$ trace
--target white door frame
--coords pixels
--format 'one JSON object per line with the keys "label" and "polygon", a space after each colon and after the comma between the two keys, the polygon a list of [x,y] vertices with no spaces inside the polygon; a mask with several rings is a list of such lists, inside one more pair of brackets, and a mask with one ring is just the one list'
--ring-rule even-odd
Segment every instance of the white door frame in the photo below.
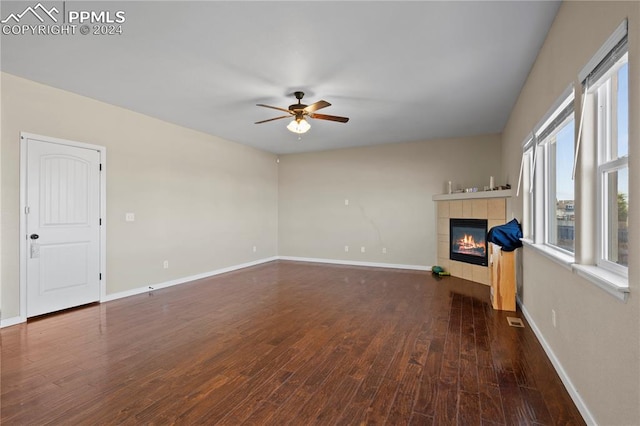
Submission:
{"label": "white door frame", "polygon": [[99,213],[102,220],[100,228],[99,258],[101,276],[100,285],[100,302],[104,302],[106,295],[106,182],[106,147],[34,134],[21,131],[20,136],[20,232],[19,236],[20,264],[19,284],[20,288],[20,322],[25,322],[27,318],[27,265],[28,251],[26,210],[27,190],[27,139],[34,139],[50,143],[95,150],[100,153],[101,172],[100,176]]}

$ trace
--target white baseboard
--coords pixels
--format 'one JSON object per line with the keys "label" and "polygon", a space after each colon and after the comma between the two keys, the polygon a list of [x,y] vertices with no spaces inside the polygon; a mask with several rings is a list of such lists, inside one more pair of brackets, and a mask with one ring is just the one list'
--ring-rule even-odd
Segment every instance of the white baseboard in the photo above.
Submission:
{"label": "white baseboard", "polygon": [[3,328],[15,325],[26,322],[26,318],[25,318],[19,316],[0,320],[0,328]]}
{"label": "white baseboard", "polygon": [[101,303],[148,292],[151,290],[156,290],[182,284],[193,281],[245,268],[276,260],[278,260],[278,256],[274,256],[242,264],[232,266],[216,270],[190,276],[180,278],[162,283],[150,284],[147,286],[116,293],[108,294],[103,298],[101,299]]}
{"label": "white baseboard", "polygon": [[403,269],[425,271],[430,271],[432,267],[430,266],[418,265],[396,264],[369,262],[345,260],[312,258],[308,258],[289,256],[279,256],[278,259],[282,260],[286,260],[304,262],[322,263],[343,265],[375,267],[384,268]]}
{"label": "white baseboard", "polygon": [[542,346],[573,401],[588,425],[597,425],[596,421],[566,372],[542,333],[518,296],[517,302],[522,312]]}

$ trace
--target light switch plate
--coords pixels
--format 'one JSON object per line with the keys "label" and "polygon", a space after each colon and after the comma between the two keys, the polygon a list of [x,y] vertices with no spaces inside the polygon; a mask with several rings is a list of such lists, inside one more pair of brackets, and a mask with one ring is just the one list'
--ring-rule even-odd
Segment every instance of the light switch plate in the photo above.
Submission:
{"label": "light switch plate", "polygon": [[126,213],[125,216],[125,221],[130,222],[136,221],[135,220],[135,214],[133,213]]}

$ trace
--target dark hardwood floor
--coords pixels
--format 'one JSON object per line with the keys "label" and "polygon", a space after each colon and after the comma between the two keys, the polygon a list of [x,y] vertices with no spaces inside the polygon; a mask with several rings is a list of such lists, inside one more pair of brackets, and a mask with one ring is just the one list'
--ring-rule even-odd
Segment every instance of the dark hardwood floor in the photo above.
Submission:
{"label": "dark hardwood floor", "polygon": [[2,425],[81,424],[197,424],[350,425],[354,424],[565,425],[585,424],[527,323],[525,329],[509,327],[505,317],[522,315],[491,310],[488,287],[453,277],[438,279],[426,272],[312,264],[278,261],[175,287],[55,314],[1,330],[1,421]]}

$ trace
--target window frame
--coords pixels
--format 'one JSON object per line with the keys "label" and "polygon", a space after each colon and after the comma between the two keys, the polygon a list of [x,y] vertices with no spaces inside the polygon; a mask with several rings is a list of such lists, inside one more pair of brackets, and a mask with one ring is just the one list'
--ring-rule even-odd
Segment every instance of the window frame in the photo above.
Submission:
{"label": "window frame", "polygon": [[629,170],[628,157],[628,152],[624,155],[619,157],[617,152],[613,153],[612,140],[618,135],[612,135],[617,115],[612,114],[612,107],[617,101],[616,97],[617,77],[618,72],[626,63],[628,67],[628,48],[625,53],[602,75],[598,79],[588,91],[593,97],[593,107],[596,111],[596,116],[594,121],[597,152],[596,165],[596,198],[597,202],[596,231],[596,266],[610,272],[628,279],[628,266],[618,264],[608,259],[609,233],[608,185],[607,178],[610,173],[625,169]]}
{"label": "window frame", "polygon": [[523,194],[523,219],[522,223],[523,233],[523,238],[530,241],[534,241],[535,219],[535,210],[533,185],[533,179],[534,165],[533,167],[535,143],[533,135],[529,135],[525,140],[522,146],[523,151],[522,156],[522,170]]}
{"label": "window frame", "polygon": [[550,177],[548,151],[549,141],[573,119],[573,148],[575,153],[575,89],[571,83],[535,127],[533,133],[532,152],[533,152],[530,190],[532,194],[530,202],[532,215],[531,238],[531,243],[545,255],[569,268],[575,261],[575,253],[553,244],[549,243],[549,231],[550,215],[556,215],[556,204],[551,210],[548,202],[550,194],[549,187]]}

